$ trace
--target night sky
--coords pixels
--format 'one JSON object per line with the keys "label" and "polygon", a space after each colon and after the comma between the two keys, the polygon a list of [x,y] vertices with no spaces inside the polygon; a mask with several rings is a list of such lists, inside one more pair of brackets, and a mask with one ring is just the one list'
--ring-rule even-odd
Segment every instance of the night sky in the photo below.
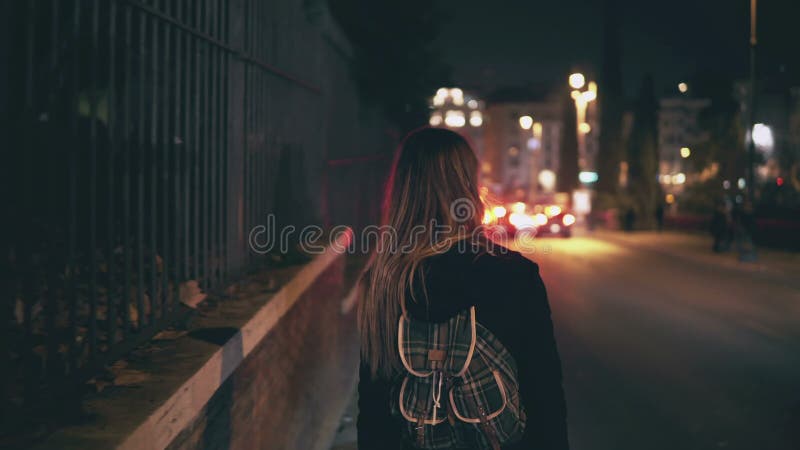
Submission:
{"label": "night sky", "polygon": [[[441,0],[440,4],[449,19],[436,43],[437,48],[452,67],[454,81],[462,86],[486,89],[504,85],[559,81],[574,67],[584,70],[599,69],[602,29],[602,0],[541,1],[521,0]],[[659,91],[676,90],[677,83],[697,73],[721,73],[731,78],[745,78],[748,72],[749,0],[677,0],[663,1],[641,0],[619,0],[624,85],[628,94],[635,92],[644,73],[653,73]],[[759,73],[771,76],[783,68],[796,83],[800,77],[800,0],[759,0]]]}

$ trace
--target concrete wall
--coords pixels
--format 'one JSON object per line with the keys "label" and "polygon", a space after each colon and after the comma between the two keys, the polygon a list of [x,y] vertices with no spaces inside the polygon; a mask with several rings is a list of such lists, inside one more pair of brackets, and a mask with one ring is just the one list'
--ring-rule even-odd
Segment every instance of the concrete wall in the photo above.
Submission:
{"label": "concrete wall", "polygon": [[341,258],[322,274],[219,388],[195,420],[174,439],[168,449],[327,449],[338,424],[339,414],[345,407],[354,382],[358,359],[354,310],[342,314],[341,300],[344,296],[342,281],[345,260]]}

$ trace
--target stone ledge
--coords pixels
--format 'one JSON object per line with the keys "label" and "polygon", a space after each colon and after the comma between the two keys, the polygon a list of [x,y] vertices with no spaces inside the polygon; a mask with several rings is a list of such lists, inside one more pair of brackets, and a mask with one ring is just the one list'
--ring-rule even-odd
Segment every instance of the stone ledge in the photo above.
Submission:
{"label": "stone ledge", "polygon": [[[61,449],[111,448],[130,449],[193,448],[191,442],[175,442],[176,438],[194,427],[209,407],[209,402],[232,375],[259,346],[274,328],[291,328],[291,324],[279,326],[281,320],[306,294],[309,289],[319,284],[311,295],[325,296],[325,303],[332,303],[343,316],[352,313],[342,308],[342,302],[347,292],[344,288],[344,254],[329,247],[305,266],[279,270],[276,276],[286,283],[277,292],[258,295],[246,299],[219,303],[222,311],[215,317],[202,318],[190,334],[174,341],[145,361],[133,362],[132,368],[149,374],[151,378],[132,388],[112,390],[107,396],[99,394],[87,400],[87,408],[95,417],[90,423],[60,429],[36,448]],[[352,234],[342,234],[337,239],[339,248],[345,248]],[[211,427],[206,416],[203,426]],[[276,378],[286,376],[275,371]],[[278,355],[283,350],[270,349]],[[227,404],[230,410],[234,410],[234,404]],[[349,348],[349,343],[338,348]]]}

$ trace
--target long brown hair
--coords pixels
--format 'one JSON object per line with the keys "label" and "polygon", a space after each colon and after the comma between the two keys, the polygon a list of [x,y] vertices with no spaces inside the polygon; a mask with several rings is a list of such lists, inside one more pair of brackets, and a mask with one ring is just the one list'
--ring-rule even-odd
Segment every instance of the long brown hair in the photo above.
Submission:
{"label": "long brown hair", "polygon": [[396,325],[408,300],[421,301],[414,296],[415,278],[419,283],[424,294],[424,281],[421,275],[425,259],[448,250],[458,241],[469,238],[481,222],[483,211],[477,181],[478,161],[472,149],[463,137],[449,130],[426,127],[412,132],[406,137],[396,153],[386,188],[383,206],[382,228],[392,231],[379,234],[380,241],[368,262],[360,282],[359,322],[362,358],[370,366],[373,376],[389,377],[401,367],[397,347]]}

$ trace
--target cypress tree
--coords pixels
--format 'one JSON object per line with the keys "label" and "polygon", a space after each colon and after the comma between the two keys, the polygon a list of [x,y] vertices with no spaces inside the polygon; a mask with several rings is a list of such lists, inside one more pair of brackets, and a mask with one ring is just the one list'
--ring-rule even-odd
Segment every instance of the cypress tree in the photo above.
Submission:
{"label": "cypress tree", "polygon": [[602,67],[599,80],[598,97],[598,106],[600,117],[599,146],[596,164],[598,172],[597,192],[602,195],[613,196],[618,192],[619,166],[622,155],[622,133],[623,95],[619,33],[617,0],[604,0],[604,21]]}
{"label": "cypress tree", "polygon": [[638,222],[647,226],[652,224],[657,201],[660,197],[660,189],[657,178],[658,170],[657,125],[657,102],[655,96],[653,78],[649,75],[645,75],[636,101],[634,121],[627,148],[627,158],[629,166],[628,179],[628,191],[636,209]]}
{"label": "cypress tree", "polygon": [[579,171],[578,162],[578,149],[576,108],[574,102],[567,91],[562,97],[565,99],[563,106],[563,122],[561,139],[560,144],[560,153],[557,180],[557,190],[560,192],[572,192],[578,185],[578,175]]}

